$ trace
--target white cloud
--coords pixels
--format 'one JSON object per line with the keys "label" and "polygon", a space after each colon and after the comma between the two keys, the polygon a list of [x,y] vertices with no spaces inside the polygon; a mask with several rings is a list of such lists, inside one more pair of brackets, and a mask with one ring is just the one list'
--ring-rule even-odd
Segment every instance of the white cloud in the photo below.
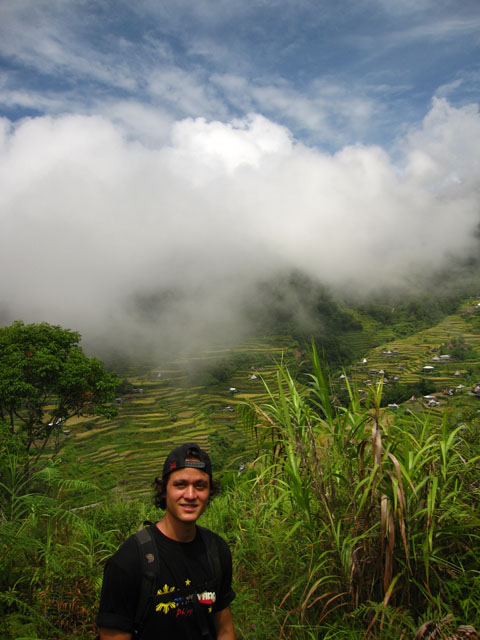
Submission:
{"label": "white cloud", "polygon": [[219,118],[228,112],[207,83],[193,72],[188,72],[176,67],[171,67],[153,71],[148,80],[149,93],[154,97],[160,98],[162,102],[168,104],[176,112],[183,115],[194,115],[201,114],[211,117],[217,112]]}
{"label": "white cloud", "polygon": [[[480,117],[477,105],[471,105],[461,108],[454,108],[444,99],[434,99],[432,108],[424,119],[422,128],[413,130],[405,139],[404,144],[406,162],[405,175],[407,179],[415,179],[440,196],[447,197],[452,187],[459,182],[463,183],[462,195],[475,196],[475,189],[479,188],[480,163],[478,156],[478,145],[480,141]],[[454,190],[454,198],[459,196],[458,190]]]}
{"label": "white cloud", "polygon": [[[78,329],[88,338],[101,334],[104,341],[118,332],[129,339],[144,332],[152,341],[165,331],[170,338],[178,332],[198,338],[221,329],[233,334],[243,326],[241,300],[258,280],[285,267],[299,268],[333,287],[355,286],[359,290],[370,291],[384,284],[405,282],[413,273],[441,267],[447,255],[464,255],[473,249],[473,233],[478,221],[480,115],[475,107],[456,109],[443,100],[435,101],[421,128],[410,132],[402,143],[403,166],[397,165],[383,149],[373,146],[347,146],[333,156],[297,143],[287,129],[257,114],[225,123],[198,118],[175,122],[167,131],[168,121],[147,111],[155,142],[143,143],[147,127],[138,122],[141,138],[134,141],[135,117],[145,115],[133,105],[119,105],[114,118],[77,116],[29,119],[13,125],[4,119],[0,132],[0,267],[7,274],[0,287],[0,304],[13,318],[60,323]],[[138,293],[148,294],[177,291],[148,319],[138,317],[133,301]]]}
{"label": "white cloud", "polygon": [[[16,61],[43,74],[64,75],[66,81],[74,82],[76,77],[94,79],[107,85],[129,90],[136,89],[136,76],[123,59],[104,52],[98,47],[87,48],[81,34],[83,28],[88,35],[91,20],[87,11],[83,13],[72,11],[65,7],[58,12],[59,4],[39,1],[34,4],[20,0],[20,2],[1,7],[0,52]],[[131,54],[135,55],[132,47]]]}
{"label": "white cloud", "polygon": [[211,79],[213,84],[221,89],[227,101],[235,108],[245,112],[254,111],[265,114],[277,121],[289,123],[292,128],[305,132],[318,143],[330,144],[340,146],[353,139],[362,138],[372,125],[372,118],[376,117],[377,127],[384,108],[380,100],[368,94],[375,94],[374,87],[365,86],[361,88],[353,85],[347,87],[331,79],[315,80],[301,91],[297,90],[288,82],[278,79],[276,83],[262,84],[258,81],[250,82],[244,77],[228,74],[222,75],[214,74]]}
{"label": "white cloud", "polygon": [[[133,3],[119,0],[111,12],[108,3],[56,2],[49,0],[18,0],[0,4],[0,53],[9,69],[0,86],[0,103],[7,114],[43,113],[53,115],[73,113],[109,115],[110,107],[115,113],[115,118],[146,142],[141,130],[152,126],[153,145],[165,139],[162,131],[171,121],[191,117],[225,122],[255,111],[288,127],[298,138],[333,149],[358,141],[380,141],[388,145],[405,123],[418,118],[438,81],[438,96],[474,101],[478,93],[478,81],[470,82],[474,75],[470,68],[480,16],[472,0],[465,0],[459,10],[455,2],[366,0],[360,3],[316,3],[310,0],[241,3],[228,0],[219,2],[182,0],[174,4],[147,0]],[[445,43],[452,47],[451,61],[444,65]],[[414,55],[413,48],[429,46],[428,55]],[[143,109],[145,121],[135,121],[135,113]]]}
{"label": "white cloud", "polygon": [[390,35],[389,39],[393,45],[413,41],[446,41],[460,37],[467,37],[478,34],[480,23],[480,14],[476,16],[469,15],[463,18],[451,16],[432,20],[406,28]]}
{"label": "white cloud", "polygon": [[477,95],[480,87],[480,71],[476,69],[467,71],[463,70],[458,72],[451,81],[438,87],[435,93],[435,97],[439,98],[454,99],[459,100],[459,97],[463,97],[464,104],[467,104],[472,101],[471,96]]}
{"label": "white cloud", "polygon": [[241,166],[257,169],[267,156],[281,157],[291,153],[292,145],[289,133],[285,128],[275,124],[260,115],[252,115],[244,119],[225,124],[220,122],[208,122],[202,118],[194,120],[190,119],[176,123],[172,131],[172,146],[181,172],[185,173],[185,163],[210,172],[215,179],[224,172],[231,176]]}
{"label": "white cloud", "polygon": [[166,143],[170,136],[171,128],[174,122],[172,115],[163,108],[146,104],[132,100],[101,102],[95,104],[92,110],[96,113],[103,116],[106,120],[110,119],[122,129],[127,139],[136,140],[148,148],[154,148]]}

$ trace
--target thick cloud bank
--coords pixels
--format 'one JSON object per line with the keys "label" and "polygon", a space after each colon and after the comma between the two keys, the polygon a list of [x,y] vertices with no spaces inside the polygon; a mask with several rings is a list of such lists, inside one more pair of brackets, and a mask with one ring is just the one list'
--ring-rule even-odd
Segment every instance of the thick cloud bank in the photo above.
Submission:
{"label": "thick cloud bank", "polygon": [[102,117],[69,116],[28,119],[15,124],[0,120],[0,257],[1,263],[0,320],[48,321],[77,329],[89,340],[124,340],[133,345],[143,337],[150,339],[181,337],[186,343],[212,333],[234,334],[242,328],[241,304],[258,281],[293,267],[335,288],[352,287],[367,293],[387,284],[402,284],[418,273],[439,268],[451,257],[466,257],[474,251],[479,220],[479,167],[480,117],[476,105],[456,110],[444,100],[436,100],[421,127],[406,134],[391,155],[379,147],[349,146],[331,156],[295,142],[288,130],[258,115],[227,123],[188,119],[172,124],[165,143],[147,146],[131,135],[133,130]]}

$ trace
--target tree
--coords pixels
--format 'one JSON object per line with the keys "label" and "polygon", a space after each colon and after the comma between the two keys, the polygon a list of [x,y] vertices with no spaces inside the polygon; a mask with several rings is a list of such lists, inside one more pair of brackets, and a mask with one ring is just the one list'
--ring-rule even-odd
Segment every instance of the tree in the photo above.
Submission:
{"label": "tree", "polygon": [[84,415],[101,415],[112,417],[117,411],[111,405],[119,380],[116,374],[107,372],[100,360],[87,357],[79,345],[80,333],[45,323],[24,325],[20,320],[0,329],[0,417],[7,425],[12,438],[21,439],[25,460],[25,473],[33,472],[40,458],[50,444],[54,446],[53,452],[57,451],[63,435],[62,425],[69,417]]}

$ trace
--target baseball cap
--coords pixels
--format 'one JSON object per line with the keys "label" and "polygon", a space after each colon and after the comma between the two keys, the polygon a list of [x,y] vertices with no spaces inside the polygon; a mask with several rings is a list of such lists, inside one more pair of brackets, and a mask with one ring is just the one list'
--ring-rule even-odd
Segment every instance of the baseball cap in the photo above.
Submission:
{"label": "baseball cap", "polygon": [[[162,476],[164,478],[174,471],[184,468],[196,468],[208,474],[212,481],[212,468],[210,459],[208,454],[195,443],[189,443],[181,445],[173,450],[167,457],[164,464]],[[199,460],[186,460],[187,457],[191,457],[192,453]]]}

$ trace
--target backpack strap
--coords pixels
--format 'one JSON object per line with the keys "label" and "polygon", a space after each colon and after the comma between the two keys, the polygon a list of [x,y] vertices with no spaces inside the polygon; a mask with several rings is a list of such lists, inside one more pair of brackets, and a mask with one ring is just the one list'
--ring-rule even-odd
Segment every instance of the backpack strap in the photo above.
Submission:
{"label": "backpack strap", "polygon": [[[155,579],[160,569],[159,557],[154,539],[150,528],[148,527],[138,530],[133,536],[138,546],[142,565],[141,570],[142,576],[134,623],[135,629],[135,635],[139,635],[146,620],[149,609],[150,600],[153,602],[155,584]],[[151,522],[145,522],[144,525],[151,525]]]}
{"label": "backpack strap", "polygon": [[209,561],[210,569],[215,580],[217,587],[221,587],[223,575],[218,545],[216,536],[209,530],[201,526],[197,525],[197,529],[199,532],[203,542],[206,548],[208,561]]}
{"label": "backpack strap", "polygon": [[[218,546],[215,535],[209,530],[201,526],[197,525],[197,530],[206,549],[210,569],[216,585],[216,590],[221,584],[222,572]],[[206,619],[205,613],[199,602],[196,592],[193,598],[193,604],[200,630],[202,639],[211,640],[211,636]]]}

